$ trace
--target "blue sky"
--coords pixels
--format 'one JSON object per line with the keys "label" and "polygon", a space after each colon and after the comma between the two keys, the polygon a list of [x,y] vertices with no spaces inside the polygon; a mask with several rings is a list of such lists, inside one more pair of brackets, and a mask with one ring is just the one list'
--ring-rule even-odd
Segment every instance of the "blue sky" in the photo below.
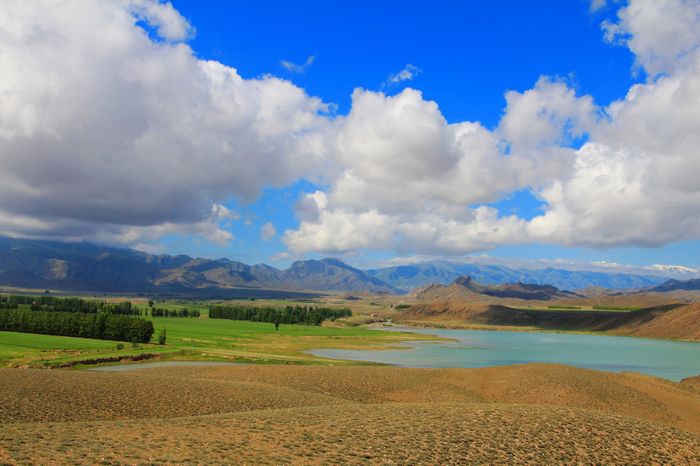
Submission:
{"label": "blue sky", "polygon": [[[609,7],[594,12],[585,0],[454,2],[446,1],[430,3],[396,1],[308,2],[303,3],[240,1],[230,8],[216,2],[175,0],[173,4],[196,28],[196,35],[190,43],[199,58],[220,61],[237,69],[246,79],[271,74],[290,80],[311,94],[336,105],[338,115],[349,112],[351,92],[358,87],[394,94],[409,86],[419,89],[427,99],[436,101],[448,122],[479,121],[491,129],[496,126],[505,108],[504,91],[530,89],[541,75],[564,77],[581,94],[591,94],[601,106],[623,97],[633,83],[643,81],[644,72],[633,72],[634,57],[629,50],[602,41],[601,22],[614,17],[615,10]],[[300,192],[314,190],[311,183],[302,181],[283,189],[267,189],[259,200],[249,205],[227,204],[246,218],[229,225],[236,238],[227,248],[185,237],[165,239],[169,251],[212,257],[226,256],[247,262],[265,262],[284,267],[291,259],[275,257],[286,249],[278,234],[269,242],[260,239],[260,227],[271,220],[278,233],[298,225],[292,210]],[[604,249],[537,244],[499,247],[483,253],[501,259],[567,259],[584,262],[606,261],[637,265],[664,263],[700,266],[700,243],[691,241],[655,248],[623,247]],[[492,204],[500,210],[529,219],[541,213],[542,202],[524,189]],[[347,261],[368,265],[392,259],[393,252],[363,252],[346,255]],[[409,64],[421,69],[412,81],[386,85],[387,78]],[[313,55],[313,62],[300,73],[290,72],[279,64],[283,59],[302,65]],[[306,254],[317,258],[325,254]]]}
{"label": "blue sky", "polygon": [[700,267],[700,67],[700,2],[631,0],[445,1],[373,1],[331,2],[159,0],[67,0],[59,6],[27,2],[14,9],[0,3],[0,13],[14,26],[0,31],[9,38],[0,44],[0,163],[0,235],[93,241],[164,253],[229,258],[284,267],[294,259],[336,256],[359,266],[437,258],[460,260],[487,255],[497,261],[610,262],[635,265],[668,264]]}

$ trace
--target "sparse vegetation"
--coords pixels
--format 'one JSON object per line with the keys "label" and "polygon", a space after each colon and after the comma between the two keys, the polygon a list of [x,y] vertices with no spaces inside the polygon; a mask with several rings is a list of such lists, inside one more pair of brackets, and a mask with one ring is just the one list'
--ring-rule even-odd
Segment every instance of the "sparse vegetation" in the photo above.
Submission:
{"label": "sparse vegetation", "polygon": [[626,311],[636,311],[641,309],[640,307],[636,306],[630,306],[610,305],[593,305],[592,308],[596,310],[603,310]]}
{"label": "sparse vegetation", "polygon": [[223,464],[233,461],[248,464],[695,464],[700,461],[699,413],[687,408],[697,404],[699,394],[675,383],[629,374],[616,375],[550,365],[534,365],[478,369],[403,369],[399,368],[252,366],[226,367],[179,367],[139,370],[133,373],[96,373],[73,371],[1,370],[0,405],[0,463],[14,464],[89,463]]}

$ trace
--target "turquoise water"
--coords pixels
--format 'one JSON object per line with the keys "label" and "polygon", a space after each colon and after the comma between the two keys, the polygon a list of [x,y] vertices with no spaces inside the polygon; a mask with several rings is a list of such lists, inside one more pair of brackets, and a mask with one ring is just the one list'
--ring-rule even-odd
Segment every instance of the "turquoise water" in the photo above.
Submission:
{"label": "turquoise water", "polygon": [[564,364],[585,368],[609,371],[636,371],[676,381],[686,377],[700,374],[700,343],[597,335],[576,334],[469,330],[427,329],[393,327],[390,329],[441,336],[455,340],[450,342],[412,342],[404,344],[407,349],[374,351],[357,350],[318,349],[308,352],[318,356],[337,359],[368,361],[410,367],[480,367],[539,362]]}

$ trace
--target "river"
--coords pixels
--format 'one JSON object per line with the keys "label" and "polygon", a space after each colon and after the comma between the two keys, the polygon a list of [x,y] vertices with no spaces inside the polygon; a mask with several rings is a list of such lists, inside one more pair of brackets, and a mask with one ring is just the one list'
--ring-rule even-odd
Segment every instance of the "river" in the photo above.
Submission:
{"label": "river", "polygon": [[379,350],[375,351],[362,350],[317,349],[308,352],[317,356],[335,359],[366,361],[409,367],[459,367],[470,368],[539,362],[563,364],[585,368],[609,371],[634,371],[677,381],[686,377],[700,374],[700,343],[603,335],[564,333],[523,332],[418,328],[393,326],[384,329],[388,331],[406,331],[450,338],[455,341],[420,341],[403,343],[404,349]]}

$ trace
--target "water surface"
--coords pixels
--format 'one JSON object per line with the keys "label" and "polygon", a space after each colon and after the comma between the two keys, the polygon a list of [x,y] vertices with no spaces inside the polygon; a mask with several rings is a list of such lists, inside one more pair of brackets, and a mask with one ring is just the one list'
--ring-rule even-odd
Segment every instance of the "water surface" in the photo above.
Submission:
{"label": "water surface", "polygon": [[368,361],[410,367],[462,367],[469,368],[539,362],[564,364],[585,368],[609,371],[634,371],[674,380],[700,374],[700,343],[600,335],[553,333],[409,328],[395,326],[384,330],[397,330],[441,336],[455,340],[450,342],[425,341],[403,343],[406,349],[394,350],[355,350],[319,349],[308,352],[321,357],[338,359]]}

